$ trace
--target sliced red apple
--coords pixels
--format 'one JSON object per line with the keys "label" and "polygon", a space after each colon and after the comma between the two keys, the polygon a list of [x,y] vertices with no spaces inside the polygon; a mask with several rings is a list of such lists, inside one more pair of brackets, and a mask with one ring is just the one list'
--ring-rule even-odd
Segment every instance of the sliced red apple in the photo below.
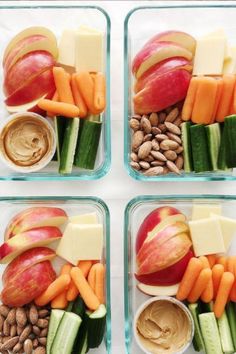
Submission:
{"label": "sliced red apple", "polygon": [[134,58],[132,67],[132,71],[136,78],[138,79],[148,70],[153,66],[158,63],[168,58],[177,57],[182,57],[188,60],[192,60],[193,56],[191,52],[180,45],[173,42],[167,41],[158,42],[150,43],[141,49],[141,50]]}
{"label": "sliced red apple", "polygon": [[48,226],[59,226],[63,224],[67,221],[68,217],[66,213],[63,209],[55,207],[32,207],[23,210],[14,216],[9,223],[7,227],[5,232],[4,239],[7,240],[13,236],[19,233],[35,228],[43,227]]}
{"label": "sliced red apple", "polygon": [[172,285],[168,286],[154,286],[143,284],[144,283],[139,283],[138,285],[137,283],[137,288],[142,292],[147,295],[154,296],[175,296],[177,293],[179,286],[179,284]]}
{"label": "sliced red apple", "polygon": [[41,35],[47,37],[55,48],[56,44],[57,46],[57,40],[53,32],[47,28],[46,27],[38,26],[33,26],[35,27],[30,27],[25,29],[17,34],[12,39],[8,44],[4,52],[3,57],[3,67],[4,65],[7,57],[9,53],[17,44],[19,42],[25,38],[37,35]]}
{"label": "sliced red apple", "polygon": [[188,50],[194,55],[196,46],[196,41],[194,37],[193,37],[189,34],[185,32],[180,31],[176,31],[170,30],[171,31],[167,31],[159,33],[150,39],[146,44],[147,46],[151,43],[153,43],[161,41],[169,41],[174,42],[180,45]]}
{"label": "sliced red apple", "polygon": [[7,263],[11,261],[20,254],[25,251],[34,247],[45,246],[63,236],[59,228],[50,226],[45,227],[37,228],[20,233],[6,241],[0,248],[0,263]]}
{"label": "sliced red apple", "polygon": [[2,282],[4,286],[5,286],[7,282],[12,281],[14,277],[19,275],[19,273],[21,273],[35,264],[48,260],[52,260],[56,255],[55,251],[49,248],[45,247],[35,247],[35,248],[28,250],[21,254],[12,261],[5,269],[2,276]]}
{"label": "sliced red apple", "polygon": [[3,85],[3,90],[5,95],[9,96],[31,81],[40,74],[47,70],[52,68],[55,64],[55,60],[50,53],[48,53],[45,51],[35,51],[27,54],[16,62],[14,66],[12,66],[10,70],[5,73]]}
{"label": "sliced red apple", "polygon": [[175,69],[177,70],[170,71],[160,76],[158,76],[154,79],[146,84],[145,88],[136,94],[133,99],[134,105],[134,109],[135,113],[140,114],[148,114],[152,112],[157,112],[162,110],[184,99],[186,96],[190,81],[192,76],[187,70],[181,69]]}
{"label": "sliced red apple", "polygon": [[50,261],[46,261],[36,264],[22,272],[16,275],[13,280],[8,282],[1,292],[1,299],[3,304],[14,307],[19,307],[29,303],[39,296],[43,291],[47,289],[50,284],[55,280],[56,274],[52,267]]}
{"label": "sliced red apple", "polygon": [[193,66],[192,66],[191,62],[184,58],[178,57],[174,58],[169,58],[165,60],[160,62],[153,66],[143,74],[141,78],[136,81],[134,88],[134,92],[136,93],[143,89],[148,82],[165,73],[169,71],[175,70],[177,68],[182,68],[190,72],[191,74],[192,70]]}
{"label": "sliced red apple", "polygon": [[190,250],[184,257],[177,262],[171,266],[164,269],[160,271],[148,274],[140,275],[135,274],[136,279],[140,282],[144,284],[149,285],[163,286],[172,285],[176,284],[180,282],[184,274],[189,261],[194,255],[192,251]]}

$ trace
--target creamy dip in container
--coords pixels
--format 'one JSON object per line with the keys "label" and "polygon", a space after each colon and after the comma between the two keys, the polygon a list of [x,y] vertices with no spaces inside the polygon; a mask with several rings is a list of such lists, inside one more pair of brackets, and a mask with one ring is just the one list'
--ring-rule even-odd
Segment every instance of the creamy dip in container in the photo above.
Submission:
{"label": "creamy dip in container", "polygon": [[14,114],[8,118],[0,128],[0,152],[1,160],[10,168],[18,172],[28,173],[40,170],[50,162],[55,152],[56,144],[55,132],[51,124],[43,117],[35,113],[24,112],[20,113]]}
{"label": "creamy dip in container", "polygon": [[170,297],[154,297],[149,300],[140,306],[135,316],[134,323],[134,335],[139,346],[146,354],[180,354],[185,352],[189,346],[191,344],[194,332],[194,326],[191,314],[190,313],[186,306],[174,298]]}

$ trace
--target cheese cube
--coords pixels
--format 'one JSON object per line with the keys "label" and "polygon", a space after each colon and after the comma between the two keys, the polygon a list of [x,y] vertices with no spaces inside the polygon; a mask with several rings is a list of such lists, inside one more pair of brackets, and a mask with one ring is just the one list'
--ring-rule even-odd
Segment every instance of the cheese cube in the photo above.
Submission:
{"label": "cheese cube", "polygon": [[236,47],[231,47],[230,49],[231,53],[231,57],[228,59],[224,61],[223,72],[223,74],[236,74]]}
{"label": "cheese cube", "polygon": [[98,222],[97,214],[94,212],[95,213],[90,213],[78,215],[73,216],[69,217],[69,222],[75,224],[97,224]]}
{"label": "cheese cube", "polygon": [[104,51],[104,34],[97,30],[85,30],[83,26],[82,28],[77,31],[76,34],[75,55],[75,59],[76,71],[83,71],[83,70],[91,72],[96,72],[103,71],[103,65],[104,57],[103,59]]}
{"label": "cheese cube", "polygon": [[202,38],[197,40],[196,49],[194,60],[193,71],[193,75],[221,75],[223,71],[223,67],[226,50],[226,46],[227,44],[226,40],[224,36],[220,36],[216,37],[212,37]]}
{"label": "cheese cube", "polygon": [[190,233],[192,240],[194,252],[197,257],[199,256],[220,253],[224,253],[225,249],[224,242],[221,230],[220,222],[215,218],[210,218],[192,221],[189,221]]}
{"label": "cheese cube", "polygon": [[63,65],[71,67],[75,67],[75,51],[76,35],[76,31],[71,29],[67,29],[62,32],[61,38],[59,42],[59,52],[58,63],[62,64]]}
{"label": "cheese cube", "polygon": [[103,242],[103,228],[102,224],[75,224],[69,223],[66,228],[60,241],[56,251],[56,254],[71,263],[77,265],[78,261],[83,260],[100,260],[102,256]]}
{"label": "cheese cube", "polygon": [[234,237],[236,236],[236,220],[229,218],[213,214],[211,214],[211,217],[217,219],[220,223],[222,234],[226,251],[229,249]]}
{"label": "cheese cube", "polygon": [[219,204],[193,204],[192,211],[192,220],[197,220],[210,217],[211,213],[213,213],[217,215],[221,215],[221,205]]}

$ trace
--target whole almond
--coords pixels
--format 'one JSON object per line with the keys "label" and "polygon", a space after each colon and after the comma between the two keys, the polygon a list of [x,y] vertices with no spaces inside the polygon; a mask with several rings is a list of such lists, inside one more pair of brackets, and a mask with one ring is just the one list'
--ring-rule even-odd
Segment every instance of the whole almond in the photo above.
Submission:
{"label": "whole almond", "polygon": [[41,330],[39,337],[47,337],[48,332],[48,328],[45,328]]}
{"label": "whole almond", "polygon": [[11,324],[10,331],[10,336],[12,337],[16,336],[17,332],[17,328],[16,324],[12,325]]}
{"label": "whole almond", "polygon": [[0,332],[2,332],[3,328],[3,326],[5,319],[1,314],[0,317]]}
{"label": "whole almond", "polygon": [[135,132],[132,137],[132,150],[133,150],[137,149],[143,142],[144,134],[144,132],[139,130]]}
{"label": "whole almond", "polygon": [[12,308],[9,312],[7,317],[6,320],[10,325],[14,325],[16,322],[16,308]]}
{"label": "whole almond", "polygon": [[166,118],[166,113],[165,112],[161,112],[158,114],[159,118],[159,122],[160,124],[164,123],[164,122]]}
{"label": "whole almond", "polygon": [[39,315],[38,316],[38,311],[35,305],[32,304],[30,307],[29,312],[29,319],[32,325],[35,325],[37,323]]}
{"label": "whole almond", "polygon": [[46,346],[47,340],[47,338],[45,337],[41,337],[37,339],[39,340],[38,341],[41,345]]}
{"label": "whole almond", "polygon": [[37,338],[36,338],[31,342],[33,343],[33,347],[34,349],[38,347],[39,343]]}
{"label": "whole almond", "polygon": [[163,141],[160,144],[160,148],[163,150],[176,150],[179,146],[180,145],[176,142],[172,140],[168,139]]}
{"label": "whole almond", "polygon": [[153,139],[152,142],[152,150],[157,151],[161,148],[160,147],[158,141],[155,139]]}
{"label": "whole almond", "polygon": [[36,348],[34,352],[34,354],[46,354],[46,350],[45,347],[39,346],[41,347]]}
{"label": "whole almond", "polygon": [[149,119],[150,122],[152,127],[157,127],[158,123],[159,123],[158,114],[154,112],[150,114]]}
{"label": "whole almond", "polygon": [[140,171],[140,167],[138,162],[131,161],[130,164],[130,166],[134,169],[138,171],[139,169]]}
{"label": "whole almond", "polygon": [[176,149],[175,148],[175,152],[178,154],[182,153],[184,149],[182,148],[184,147],[180,146]]}
{"label": "whole almond", "polygon": [[146,169],[150,168],[150,164],[148,162],[144,161],[140,161],[139,163],[140,167],[146,170]]}
{"label": "whole almond", "polygon": [[48,320],[44,319],[39,319],[37,323],[37,326],[40,328],[44,328],[48,327]]}
{"label": "whole almond", "polygon": [[144,161],[149,162],[150,162],[154,161],[154,157],[150,154],[144,159]]}
{"label": "whole almond", "polygon": [[136,153],[132,152],[130,155],[131,160],[135,162],[138,162],[139,160],[138,155]]}
{"label": "whole almond", "polygon": [[143,116],[141,120],[141,126],[145,133],[147,134],[151,133],[152,127],[150,122],[149,119]]}
{"label": "whole almond", "polygon": [[167,161],[166,164],[166,165],[170,171],[176,173],[176,174],[180,174],[180,170],[178,168],[175,164],[175,163],[171,161]]}
{"label": "whole almond", "polygon": [[175,151],[169,150],[168,150],[164,152],[164,154],[167,159],[167,160],[174,161],[177,159],[177,155]]}
{"label": "whole almond", "polygon": [[163,167],[161,166],[155,166],[157,167],[152,167],[145,171],[144,174],[146,176],[154,176],[161,175],[163,172]]}
{"label": "whole almond", "polygon": [[37,336],[39,336],[41,331],[40,328],[34,325],[32,328],[33,333]]}
{"label": "whole almond", "polygon": [[23,345],[22,343],[18,343],[13,347],[13,351],[12,349],[13,353],[20,353],[18,352],[22,349]]}
{"label": "whole almond", "polygon": [[2,343],[4,343],[8,341],[10,338],[11,340],[11,336],[4,336],[2,339]]}
{"label": "whole almond", "polygon": [[150,141],[152,138],[152,134],[146,134],[144,137],[143,142]]}
{"label": "whole almond", "polygon": [[175,163],[178,169],[181,170],[182,169],[184,164],[184,160],[182,156],[183,155],[178,155],[177,159],[176,159]]}
{"label": "whole almond", "polygon": [[157,127],[152,127],[151,132],[152,134],[156,136],[157,134],[161,134],[163,132]]}
{"label": "whole almond", "polygon": [[8,322],[6,321],[8,320],[5,320],[3,326],[3,332],[4,336],[9,336],[10,334],[10,326]]}
{"label": "whole almond", "polygon": [[131,116],[133,117],[132,118],[140,121],[142,117],[141,115],[135,114]]}
{"label": "whole almond", "polygon": [[26,325],[27,321],[27,316],[25,310],[22,308],[18,307],[16,310],[16,321],[18,326],[23,327]]}
{"label": "whole almond", "polygon": [[152,143],[150,141],[146,141],[148,142],[145,142],[141,145],[139,149],[138,154],[139,159],[143,159],[147,157],[149,154],[152,148]]}
{"label": "whole almond", "polygon": [[155,136],[155,139],[159,142],[164,141],[162,140],[167,140],[168,138],[168,136],[164,134],[159,134]]}
{"label": "whole almond", "polygon": [[21,334],[19,338],[19,341],[22,343],[27,339],[32,330],[32,326],[30,324],[26,326]]}
{"label": "whole almond", "polygon": [[175,141],[179,144],[182,144],[182,140],[181,139],[178,135],[168,132],[167,133],[168,138]]}
{"label": "whole almond", "polygon": [[179,127],[174,124],[170,122],[166,122],[164,123],[168,131],[174,134],[179,135],[181,134],[181,131]]}
{"label": "whole almond", "polygon": [[17,329],[17,335],[21,335],[22,331],[23,333],[24,327],[20,327],[18,324]]}
{"label": "whole almond", "polygon": [[140,122],[136,119],[132,118],[129,122],[129,124],[130,128],[134,131],[136,131],[140,129]]}
{"label": "whole almond", "polygon": [[151,162],[151,166],[154,166],[152,167],[157,166],[164,166],[165,164],[165,162],[164,161],[160,161],[156,160],[156,161]]}
{"label": "whole almond", "polygon": [[162,161],[164,162],[168,160],[167,159],[161,152],[157,151],[151,151],[151,155],[157,160]]}
{"label": "whole almond", "polygon": [[180,116],[178,116],[173,123],[175,125],[179,127],[182,123],[183,122]]}
{"label": "whole almond", "polygon": [[167,130],[166,126],[164,125],[166,124],[159,124],[158,127],[161,131],[163,133],[165,133]]}
{"label": "whole almond", "polygon": [[24,347],[25,354],[31,354],[33,350],[33,344],[31,340],[30,339],[26,339],[24,343],[23,349]]}
{"label": "whole almond", "polygon": [[1,350],[11,350],[18,342],[19,338],[20,337],[16,336],[14,337],[13,337],[8,340],[3,344],[2,343]]}
{"label": "whole almond", "polygon": [[0,305],[0,315],[1,315],[6,318],[7,317],[10,310],[10,308],[8,306],[4,305]]}
{"label": "whole almond", "polygon": [[168,115],[166,117],[165,122],[172,122],[178,117],[179,113],[179,111],[177,107],[173,109],[168,113]]}

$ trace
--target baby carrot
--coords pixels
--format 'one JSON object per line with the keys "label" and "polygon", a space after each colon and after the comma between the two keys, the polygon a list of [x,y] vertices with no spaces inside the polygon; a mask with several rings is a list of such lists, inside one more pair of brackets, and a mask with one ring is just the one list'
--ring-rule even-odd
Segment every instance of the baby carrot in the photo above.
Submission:
{"label": "baby carrot", "polygon": [[223,88],[221,96],[216,114],[216,121],[219,122],[224,122],[224,118],[229,114],[230,106],[234,91],[235,83],[236,79],[234,74],[226,74],[224,75],[223,76]]}
{"label": "baby carrot", "polygon": [[81,260],[83,261],[79,261],[77,266],[80,268],[84,276],[87,277],[90,270],[92,266],[92,261],[88,260]]}
{"label": "baby carrot", "polygon": [[193,257],[189,262],[184,274],[184,275],[180,283],[176,297],[179,300],[185,300],[188,296],[196,281],[200,273],[203,268],[202,262],[197,258]]}
{"label": "baby carrot", "polygon": [[74,104],[74,101],[71,89],[70,82],[70,75],[61,67],[53,67],[53,75],[56,88],[57,92],[58,92],[59,98],[60,101],[65,103]]}
{"label": "baby carrot", "polygon": [[56,115],[60,115],[71,118],[72,117],[78,117],[80,113],[79,108],[76,106],[75,105],[62,102],[55,102],[48,99],[40,99],[38,103],[38,107],[46,111],[50,111],[52,114]]}
{"label": "baby carrot", "polygon": [[211,268],[215,265],[217,257],[215,256],[217,255],[211,254],[213,255],[208,255],[206,256],[208,260],[210,268]]}
{"label": "baby carrot", "polygon": [[87,113],[87,108],[83,98],[79,90],[76,80],[76,75],[77,74],[73,73],[71,79],[71,84],[72,92],[75,104],[75,105],[79,107],[80,111],[80,117],[83,118],[87,116],[88,112]]}
{"label": "baby carrot", "polygon": [[[64,290],[64,291],[55,297],[51,302],[51,307],[53,308],[62,309],[66,308],[67,304],[68,304],[67,297],[67,290]],[[72,267],[72,265],[68,263],[67,263],[62,266],[60,274],[70,274],[70,271]]]}
{"label": "baby carrot", "polygon": [[94,265],[95,269],[95,293],[99,300],[102,305],[104,302],[104,286],[105,272],[105,268],[103,264],[99,263],[98,263]]}
{"label": "baby carrot", "polygon": [[[204,290],[203,291],[201,295],[201,300],[206,303],[212,301],[214,295],[213,284],[212,277],[210,277],[209,281],[206,285]],[[203,268],[208,269],[210,269],[210,264],[208,258],[209,257],[204,256],[200,256],[199,259],[202,262]]]}
{"label": "baby carrot", "polygon": [[211,124],[215,122],[217,109],[218,109],[219,104],[223,90],[223,79],[221,78],[217,78],[216,83],[217,81],[217,90],[215,100],[214,108],[212,116],[211,123],[210,121]]}
{"label": "baby carrot", "polygon": [[227,258],[223,256],[222,256],[218,258],[217,259],[216,263],[218,264],[222,264],[224,268],[225,272],[227,268]]}
{"label": "baby carrot", "polygon": [[218,291],[219,286],[221,279],[222,276],[224,272],[224,266],[221,264],[215,264],[212,269],[212,278],[213,284],[214,298],[214,300]]}
{"label": "baby carrot", "polygon": [[[79,294],[79,292],[76,286],[72,280],[67,291],[66,297],[68,301],[74,301]],[[81,270],[85,278],[86,278],[90,269],[92,265],[92,261],[87,261],[83,260],[85,261],[79,261],[77,265]]]}
{"label": "baby carrot", "polygon": [[90,270],[88,276],[88,282],[91,288],[95,291],[96,274],[96,270],[95,266],[97,263],[93,265]]}
{"label": "baby carrot", "polygon": [[213,310],[215,314],[216,318],[220,318],[222,315],[224,311],[226,304],[228,300],[229,295],[235,279],[233,274],[229,272],[224,272],[221,279],[215,302],[213,306]]}
{"label": "baby carrot", "polygon": [[196,281],[187,298],[190,303],[194,303],[194,302],[198,301],[198,300],[205,289],[210,280],[212,276],[212,272],[211,269],[207,268],[201,271]]}
{"label": "baby carrot", "polygon": [[226,267],[227,271],[233,273],[231,274],[235,274],[235,266],[236,262],[235,261],[236,257],[232,256],[229,256],[227,259]]}
{"label": "baby carrot", "polygon": [[[59,96],[57,91],[56,90],[52,98],[51,99],[52,101],[57,102],[59,101]],[[52,118],[53,116],[54,118],[54,114],[51,112],[47,111],[47,116]]]}
{"label": "baby carrot", "polygon": [[62,292],[67,288],[69,284],[71,279],[69,275],[67,274],[62,274],[64,275],[60,275],[56,280],[52,282],[46,290],[38,297],[35,300],[36,305],[41,306],[43,306],[47,304],[54,298]]}
{"label": "baby carrot", "polygon": [[202,263],[204,269],[205,268],[210,268],[210,264],[208,258],[205,256],[200,256],[199,259]]}
{"label": "baby carrot", "polygon": [[89,285],[82,272],[78,267],[73,267],[71,271],[71,276],[80,293],[80,294],[84,301],[87,307],[91,310],[95,310],[99,307],[100,303],[97,297]]}
{"label": "baby carrot", "polygon": [[188,88],[187,95],[185,99],[184,104],[182,110],[182,115],[181,113],[182,120],[187,121],[191,119],[192,112],[193,108],[194,101],[196,96],[197,86],[198,86],[199,78],[197,77],[192,77],[190,84]]}
{"label": "baby carrot", "polygon": [[101,72],[97,72],[95,76],[94,74],[94,106],[96,110],[100,113],[104,111],[106,104],[106,83],[104,74]]}
{"label": "baby carrot", "polygon": [[[236,281],[234,282],[234,283],[231,290],[230,295],[230,300],[234,302],[236,302]],[[236,265],[235,259],[236,257],[228,257],[232,259],[232,261],[230,261],[234,264],[232,265],[231,266],[228,262],[228,267],[232,269],[230,270],[228,271],[231,271],[233,270],[232,274],[233,273],[235,277],[235,280],[236,280]]]}
{"label": "baby carrot", "polygon": [[94,106],[94,81],[89,72],[85,71],[81,71],[76,74],[76,81],[80,92],[91,114],[97,114],[99,113]]}

